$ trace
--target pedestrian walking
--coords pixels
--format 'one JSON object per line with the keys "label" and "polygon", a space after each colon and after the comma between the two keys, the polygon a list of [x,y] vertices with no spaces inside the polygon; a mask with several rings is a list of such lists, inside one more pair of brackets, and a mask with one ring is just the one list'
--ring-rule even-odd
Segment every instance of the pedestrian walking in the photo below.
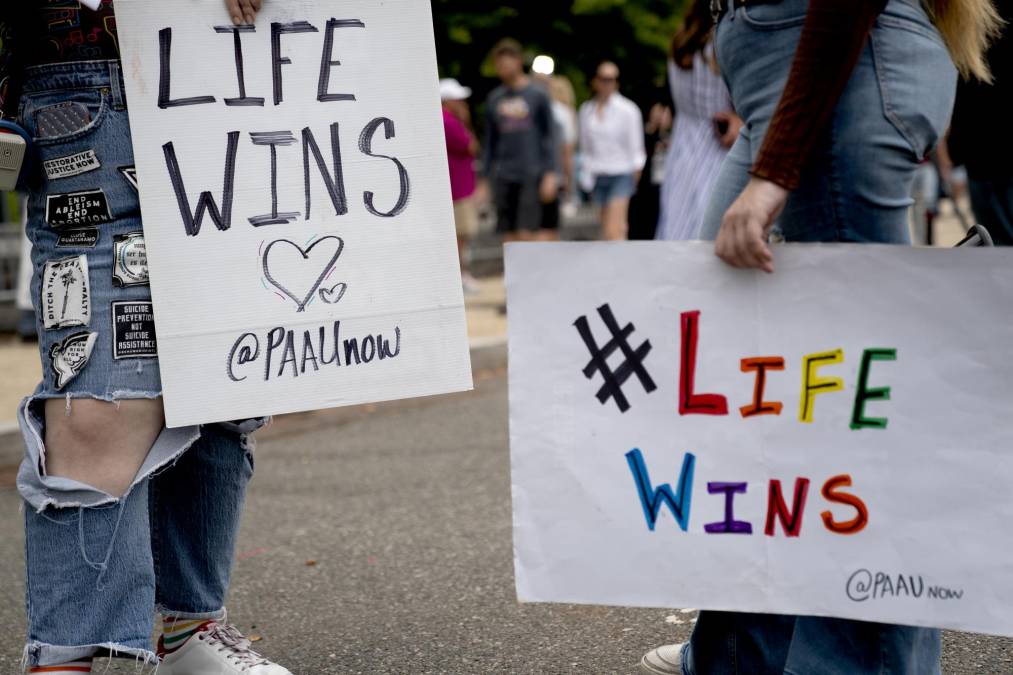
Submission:
{"label": "pedestrian walking", "polygon": [[574,159],[577,140],[577,122],[574,91],[571,83],[565,76],[553,75],[544,78],[551,101],[557,156],[556,160],[558,187],[555,198],[543,204],[541,227],[535,239],[543,241],[559,240],[559,228],[564,204],[568,204],[573,195]]}
{"label": "pedestrian walking", "polygon": [[[909,243],[908,220],[911,184],[916,168],[947,128],[959,71],[966,76],[989,77],[982,52],[1000,22],[989,0],[857,0],[726,0],[716,30],[717,59],[745,128],[721,168],[704,220],[702,237],[716,240],[715,253],[731,266],[775,270],[767,237],[776,221],[785,239],[796,241]],[[939,630],[841,619],[701,611],[689,644],[660,647],[643,656],[640,669],[649,673],[675,674],[752,672],[763,673],[939,673],[940,639]]]}
{"label": "pedestrian walking", "polygon": [[528,240],[535,236],[542,224],[542,204],[555,200],[558,190],[555,129],[549,96],[543,88],[534,84],[524,70],[523,49],[517,41],[508,38],[502,40],[493,48],[492,55],[497,74],[502,84],[491,92],[486,102],[486,134],[483,150],[482,173],[490,182],[497,213],[497,228],[505,241]]}
{"label": "pedestrian walking", "polygon": [[1013,136],[1007,128],[1013,99],[1013,42],[1010,25],[1013,20],[1013,0],[995,0],[995,4],[1005,23],[1002,34],[991,47],[987,55],[992,75],[992,82],[966,81],[959,83],[953,119],[948,137],[948,150],[953,163],[965,166],[967,173],[968,191],[975,219],[987,228],[995,245],[1013,246]]}
{"label": "pedestrian walking", "polygon": [[602,238],[606,240],[626,240],[628,232],[628,212],[630,199],[634,193],[646,160],[643,119],[639,107],[619,92],[619,70],[617,64],[605,60],[598,67],[592,82],[594,97],[582,105],[579,114],[579,126],[583,187],[590,192],[601,211]]}
{"label": "pedestrian walking", "polygon": [[[158,665],[159,675],[285,675],[290,672],[259,655],[227,619],[224,605],[247,483],[253,471],[253,431],[265,423],[263,418],[171,429],[165,428],[141,219],[112,0],[91,1],[96,10],[35,0],[4,5],[0,12],[0,108],[32,137],[27,232],[32,244],[32,290],[44,376],[34,393],[23,401],[17,413],[26,446],[16,485],[24,501],[28,630],[24,659],[30,672],[64,675],[92,672],[92,659],[100,650]],[[260,0],[225,0],[235,23],[253,23]],[[153,611],[161,613],[162,629],[156,648],[151,644]],[[72,31],[91,36],[87,42],[75,40]]]}
{"label": "pedestrian walking", "polygon": [[655,240],[660,211],[661,184],[664,178],[664,166],[668,154],[672,122],[672,101],[667,84],[656,93],[648,113],[644,128],[645,151],[648,158],[630,202],[628,239],[633,240]]}
{"label": "pedestrian walking", "polygon": [[471,127],[468,100],[471,95],[471,89],[463,86],[455,79],[447,78],[440,81],[439,87],[443,109],[443,117],[448,157],[451,191],[463,287],[466,294],[478,292],[478,283],[469,270],[467,256],[468,245],[478,230],[478,209],[475,201],[476,181],[474,164],[480,148]]}
{"label": "pedestrian walking", "polygon": [[664,178],[661,184],[660,209],[656,238],[662,240],[687,240],[697,238],[712,189],[722,162],[738,135],[742,122],[733,110],[728,90],[718,71],[712,37],[713,21],[708,0],[694,0],[682,26],[673,39],[670,58],[667,64],[669,84],[674,105],[673,130],[664,168]]}

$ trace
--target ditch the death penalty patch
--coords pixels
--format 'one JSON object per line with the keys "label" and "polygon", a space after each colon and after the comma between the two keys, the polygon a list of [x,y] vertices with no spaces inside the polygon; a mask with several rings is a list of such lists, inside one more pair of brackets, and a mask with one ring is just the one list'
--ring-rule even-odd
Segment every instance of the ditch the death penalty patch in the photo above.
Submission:
{"label": "ditch the death penalty patch", "polygon": [[85,331],[73,334],[51,347],[50,353],[51,367],[53,372],[56,390],[61,390],[82,371],[89,360],[99,333]]}
{"label": "ditch the death penalty patch", "polygon": [[131,358],[157,358],[157,348],[152,305],[151,301],[119,301],[111,303],[113,328],[113,358],[117,360]]}
{"label": "ditch the death penalty patch", "polygon": [[56,228],[71,226],[92,225],[111,221],[112,217],[109,207],[107,197],[102,189],[95,189],[79,192],[48,195],[46,203],[46,220],[49,225]]}
{"label": "ditch the death penalty patch", "polygon": [[55,329],[76,326],[88,326],[91,314],[90,293],[87,258],[84,254],[46,262],[42,273],[41,294],[41,306],[45,329]]}
{"label": "ditch the death penalty patch", "polygon": [[43,165],[47,178],[51,180],[70,177],[78,175],[99,169],[101,165],[94,150],[87,150],[71,155],[43,161]]}

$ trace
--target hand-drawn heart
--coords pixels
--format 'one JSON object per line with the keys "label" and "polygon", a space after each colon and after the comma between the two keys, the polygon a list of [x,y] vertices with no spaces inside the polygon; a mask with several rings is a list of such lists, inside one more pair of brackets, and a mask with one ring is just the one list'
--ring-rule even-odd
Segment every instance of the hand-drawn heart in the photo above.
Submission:
{"label": "hand-drawn heart", "polygon": [[[287,239],[274,240],[264,249],[262,262],[264,277],[277,289],[296,302],[299,312],[304,311],[307,304],[312,300],[321,284],[333,268],[343,249],[343,240],[336,236],[324,236],[314,242],[306,249]],[[298,295],[288,287],[305,288],[308,284],[310,289],[302,295]],[[284,284],[277,279],[280,275],[287,280]],[[316,254],[312,253],[320,246]],[[286,245],[276,248],[280,244]]]}
{"label": "hand-drawn heart", "polygon": [[341,300],[347,289],[347,284],[343,282],[341,282],[330,288],[322,288],[319,290],[319,294],[322,301],[328,304],[336,304]]}

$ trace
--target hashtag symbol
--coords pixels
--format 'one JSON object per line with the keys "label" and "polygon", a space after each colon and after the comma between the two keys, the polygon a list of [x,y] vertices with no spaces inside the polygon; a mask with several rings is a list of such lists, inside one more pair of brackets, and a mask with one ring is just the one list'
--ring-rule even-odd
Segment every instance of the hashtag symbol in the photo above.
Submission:
{"label": "hashtag symbol", "polygon": [[[601,374],[603,382],[596,395],[597,399],[604,405],[611,397],[621,412],[625,412],[631,407],[621,388],[632,374],[636,374],[645,392],[650,393],[656,389],[656,385],[644,367],[643,361],[652,348],[650,342],[646,340],[634,350],[628,340],[635,329],[632,323],[620,328],[608,303],[597,308],[598,313],[612,337],[603,347],[598,346],[590,330],[586,315],[580,317],[573,323],[589,351],[591,358],[583,370],[584,376],[591,380],[596,372]],[[625,358],[614,372],[607,363],[607,358],[619,348]]]}

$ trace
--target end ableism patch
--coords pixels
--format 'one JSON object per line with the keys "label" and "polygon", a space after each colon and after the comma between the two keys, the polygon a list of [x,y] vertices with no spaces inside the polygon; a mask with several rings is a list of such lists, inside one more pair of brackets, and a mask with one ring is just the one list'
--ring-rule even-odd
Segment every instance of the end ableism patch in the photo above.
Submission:
{"label": "end ableism patch", "polygon": [[150,283],[167,417],[171,426],[470,389],[470,366],[440,108],[430,6],[423,0],[386,4],[352,0],[338,7],[323,0],[300,3],[298,8],[266,4],[255,25],[233,26],[223,6],[197,2],[188,14],[139,0],[118,0],[117,15],[123,61],[140,65],[125,72],[136,164],[119,170],[140,193],[144,238],[117,241],[117,284]]}

